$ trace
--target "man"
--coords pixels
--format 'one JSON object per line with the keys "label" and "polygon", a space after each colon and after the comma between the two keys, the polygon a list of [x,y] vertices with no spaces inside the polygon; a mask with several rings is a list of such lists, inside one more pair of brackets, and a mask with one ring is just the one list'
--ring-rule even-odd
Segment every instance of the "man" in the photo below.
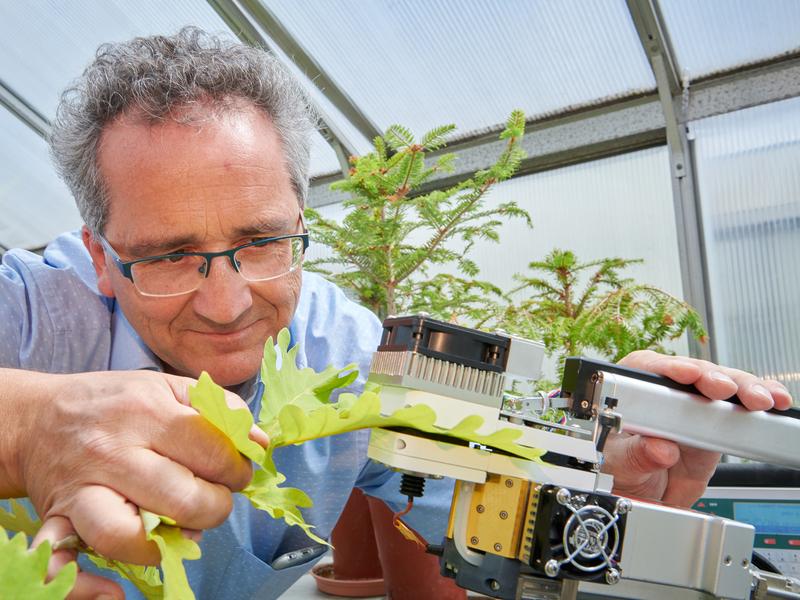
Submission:
{"label": "man", "polygon": [[[29,496],[45,523],[37,540],[57,540],[74,531],[100,552],[130,562],[155,563],[159,554],[144,538],[137,506],[171,517],[194,537],[203,529],[203,559],[187,564],[192,585],[201,598],[278,597],[308,566],[273,571],[269,563],[284,552],[308,545],[303,533],[281,526],[231,494],[246,485],[252,468],[224,438],[187,406],[186,387],[204,370],[230,390],[229,403],[258,411],[257,377],[265,340],[287,325],[301,349],[298,362],[318,369],[356,362],[364,376],[381,327],[370,312],[346,300],[336,287],[299,269],[305,244],[302,211],[307,189],[310,121],[304,94],[267,54],[245,46],[223,44],[192,28],[170,38],[156,37],[102,47],[82,78],[62,97],[51,146],[59,171],[73,192],[86,225],[80,234],[60,236],[40,258],[25,252],[9,251],[0,270],[0,366],[0,442],[0,497]],[[367,435],[362,431],[277,451],[277,467],[316,501],[306,516],[322,536],[328,535],[354,484],[374,492],[390,478],[386,470],[365,462]],[[702,492],[719,457],[663,441],[635,436],[609,441],[606,465],[616,474],[618,491],[687,505]],[[787,408],[792,400],[781,384],[703,362],[642,352],[627,357],[624,363],[697,385],[709,398],[724,398],[737,392],[749,409]],[[119,586],[90,573],[81,573],[74,597],[123,596]],[[73,557],[68,551],[54,554],[53,570]],[[253,430],[251,437],[266,446],[266,436]]]}

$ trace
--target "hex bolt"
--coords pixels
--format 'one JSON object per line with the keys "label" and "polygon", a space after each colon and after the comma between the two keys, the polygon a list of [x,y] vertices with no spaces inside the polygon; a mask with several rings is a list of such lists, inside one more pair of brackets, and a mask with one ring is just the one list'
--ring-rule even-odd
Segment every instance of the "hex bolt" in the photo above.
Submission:
{"label": "hex bolt", "polygon": [[545,574],[551,577],[555,577],[558,573],[560,568],[558,563],[555,559],[551,559],[547,561],[544,567]]}
{"label": "hex bolt", "polygon": [[625,514],[629,512],[632,507],[632,503],[629,499],[625,498],[618,498],[616,505],[616,509],[618,514]]}
{"label": "hex bolt", "polygon": [[609,585],[613,585],[619,582],[621,578],[621,574],[618,570],[613,568],[609,568],[605,574],[605,580]]}
{"label": "hex bolt", "polygon": [[496,552],[498,552],[502,551],[502,545],[499,543],[495,543],[493,547]]}
{"label": "hex bolt", "polygon": [[570,502],[571,494],[569,490],[565,488],[560,488],[556,494],[556,499],[558,503],[562,505],[566,505]]}
{"label": "hex bolt", "polygon": [[500,518],[504,520],[508,518],[508,516],[509,516],[507,511],[504,510],[499,513]]}
{"label": "hex bolt", "polygon": [[478,513],[482,513],[485,511],[485,507],[482,505],[480,504],[476,506],[476,510]]}
{"label": "hex bolt", "polygon": [[477,545],[479,542],[479,538],[476,536],[472,536],[470,539],[470,543],[474,545]]}

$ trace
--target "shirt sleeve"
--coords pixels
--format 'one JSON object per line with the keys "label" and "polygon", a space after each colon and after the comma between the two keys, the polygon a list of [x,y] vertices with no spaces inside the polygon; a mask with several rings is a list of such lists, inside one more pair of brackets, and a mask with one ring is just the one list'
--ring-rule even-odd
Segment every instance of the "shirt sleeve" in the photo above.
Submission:
{"label": "shirt sleeve", "polygon": [[88,254],[75,234],[68,234],[58,239],[41,256],[22,250],[11,250],[4,255],[0,265],[0,366],[57,373],[63,373],[106,369],[108,365],[108,351],[110,343],[110,313],[108,300],[100,295],[91,279],[93,272]]}

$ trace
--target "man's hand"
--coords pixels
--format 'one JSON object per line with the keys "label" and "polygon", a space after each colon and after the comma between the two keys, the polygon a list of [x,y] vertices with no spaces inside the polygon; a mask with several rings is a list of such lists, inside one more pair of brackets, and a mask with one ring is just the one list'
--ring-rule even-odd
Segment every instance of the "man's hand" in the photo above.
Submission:
{"label": "man's hand", "polygon": [[[252,467],[223,434],[188,405],[188,386],[196,383],[192,379],[145,371],[56,375],[27,373],[22,386],[17,387],[22,399],[31,398],[30,406],[20,402],[17,429],[28,434],[19,436],[11,479],[22,494],[29,496],[44,523],[36,544],[46,539],[55,542],[74,532],[101,555],[136,564],[157,564],[161,558],[154,543],[146,541],[138,507],[172,518],[186,530],[200,530],[217,526],[225,520],[232,507],[232,492],[245,488],[252,476]],[[94,597],[99,591],[114,592],[117,586],[81,573],[74,597]],[[55,570],[76,555],[74,549],[55,552],[50,567]],[[265,446],[268,442],[266,435],[255,427],[250,437]],[[228,393],[228,404],[238,408],[247,406],[237,395]]]}
{"label": "man's hand", "polygon": [[[720,458],[720,454],[687,447],[667,440],[623,433],[610,436],[605,448],[603,470],[614,475],[614,492],[625,495],[662,500],[667,503],[680,506],[690,506],[703,494]],[[714,400],[722,400],[737,394],[744,406],[751,410],[786,409],[792,406],[792,399],[786,388],[778,381],[762,379],[740,370],[722,367],[709,362],[690,358],[666,356],[650,351],[636,351],[623,358],[619,364],[662,375],[681,383],[694,385],[705,396]]]}

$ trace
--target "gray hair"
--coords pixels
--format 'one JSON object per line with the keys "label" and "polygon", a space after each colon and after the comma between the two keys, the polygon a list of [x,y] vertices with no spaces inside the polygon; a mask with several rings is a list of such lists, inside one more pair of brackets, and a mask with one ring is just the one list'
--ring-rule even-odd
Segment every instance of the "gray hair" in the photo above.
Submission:
{"label": "gray hair", "polygon": [[281,138],[287,167],[301,208],[307,197],[311,131],[314,127],[314,120],[307,96],[291,75],[271,56],[263,50],[220,39],[194,27],[186,27],[172,37],[156,36],[100,46],[93,61],[79,78],[62,94],[50,140],[51,153],[59,173],[73,193],[83,220],[94,233],[103,233],[108,217],[108,195],[98,164],[98,152],[103,128],[121,115],[135,110],[152,122],[162,122],[170,119],[172,110],[200,102],[210,102],[214,107],[224,110],[233,100],[244,99],[266,112]]}

